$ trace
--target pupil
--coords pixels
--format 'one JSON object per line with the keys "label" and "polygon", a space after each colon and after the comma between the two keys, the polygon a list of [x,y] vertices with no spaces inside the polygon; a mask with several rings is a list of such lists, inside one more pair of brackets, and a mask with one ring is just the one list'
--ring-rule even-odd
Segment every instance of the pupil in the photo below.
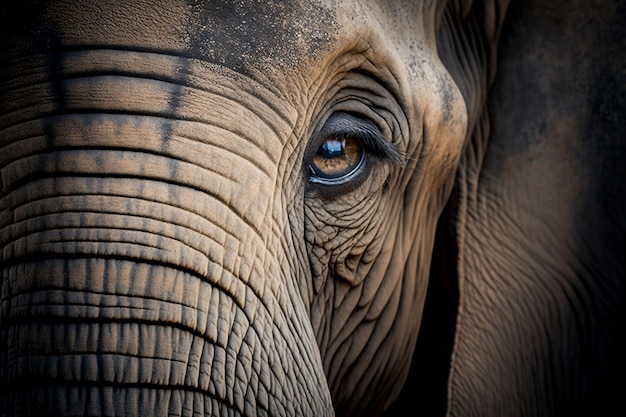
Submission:
{"label": "pupil", "polygon": [[320,156],[327,158],[334,158],[343,155],[345,152],[345,141],[332,140],[328,140],[320,147],[317,153]]}

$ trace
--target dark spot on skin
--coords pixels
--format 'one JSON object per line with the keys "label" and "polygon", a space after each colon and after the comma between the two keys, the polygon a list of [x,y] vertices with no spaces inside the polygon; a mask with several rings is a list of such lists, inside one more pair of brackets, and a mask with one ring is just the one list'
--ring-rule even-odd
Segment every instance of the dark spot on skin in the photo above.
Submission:
{"label": "dark spot on skin", "polygon": [[444,120],[448,121],[454,119],[455,115],[453,112],[454,108],[454,102],[456,97],[454,93],[453,86],[450,82],[446,82],[441,83],[442,87],[443,101],[443,108],[442,108]]}
{"label": "dark spot on skin", "polygon": [[316,55],[334,39],[335,18],[330,10],[312,2],[302,3],[298,1],[283,2],[248,0],[226,2],[215,0],[207,1],[189,0],[192,11],[192,21],[190,27],[190,54],[246,75],[261,61],[271,61],[278,69],[297,66],[305,57]]}

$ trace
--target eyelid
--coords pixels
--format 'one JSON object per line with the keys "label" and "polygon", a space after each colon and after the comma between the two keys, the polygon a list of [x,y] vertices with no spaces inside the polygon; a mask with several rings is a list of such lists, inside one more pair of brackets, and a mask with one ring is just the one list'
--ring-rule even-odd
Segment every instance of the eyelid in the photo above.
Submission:
{"label": "eyelid", "polygon": [[405,159],[402,153],[392,144],[387,140],[376,125],[368,119],[344,112],[331,115],[318,135],[323,140],[329,137],[335,137],[339,139],[351,138],[359,140],[363,145],[366,151],[380,157],[395,166],[399,166],[403,164]]}

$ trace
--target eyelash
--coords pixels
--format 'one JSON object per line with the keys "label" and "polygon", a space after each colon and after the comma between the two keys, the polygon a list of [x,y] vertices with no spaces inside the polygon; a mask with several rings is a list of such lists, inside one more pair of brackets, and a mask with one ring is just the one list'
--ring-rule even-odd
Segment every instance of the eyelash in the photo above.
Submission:
{"label": "eyelash", "polygon": [[[324,126],[310,143],[305,162],[307,181],[309,189],[330,195],[342,194],[355,188],[362,184],[369,175],[371,168],[371,156],[377,157],[393,165],[400,165],[403,161],[402,154],[383,135],[378,127],[369,119],[360,115],[344,112],[339,112],[331,115],[325,122]],[[363,154],[357,166],[345,175],[335,178],[326,178],[317,175],[316,170],[312,165],[314,156],[323,144],[327,142],[330,137],[339,140],[352,139],[358,141],[362,149]]]}

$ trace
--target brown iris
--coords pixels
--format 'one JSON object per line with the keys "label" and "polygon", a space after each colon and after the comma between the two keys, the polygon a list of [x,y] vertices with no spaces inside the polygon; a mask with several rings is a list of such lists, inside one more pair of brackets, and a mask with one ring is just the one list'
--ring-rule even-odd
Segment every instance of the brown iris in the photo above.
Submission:
{"label": "brown iris", "polygon": [[342,177],[347,175],[354,171],[362,162],[364,153],[361,145],[357,139],[329,137],[319,148],[312,161],[312,167],[317,175],[323,178],[333,179]]}

